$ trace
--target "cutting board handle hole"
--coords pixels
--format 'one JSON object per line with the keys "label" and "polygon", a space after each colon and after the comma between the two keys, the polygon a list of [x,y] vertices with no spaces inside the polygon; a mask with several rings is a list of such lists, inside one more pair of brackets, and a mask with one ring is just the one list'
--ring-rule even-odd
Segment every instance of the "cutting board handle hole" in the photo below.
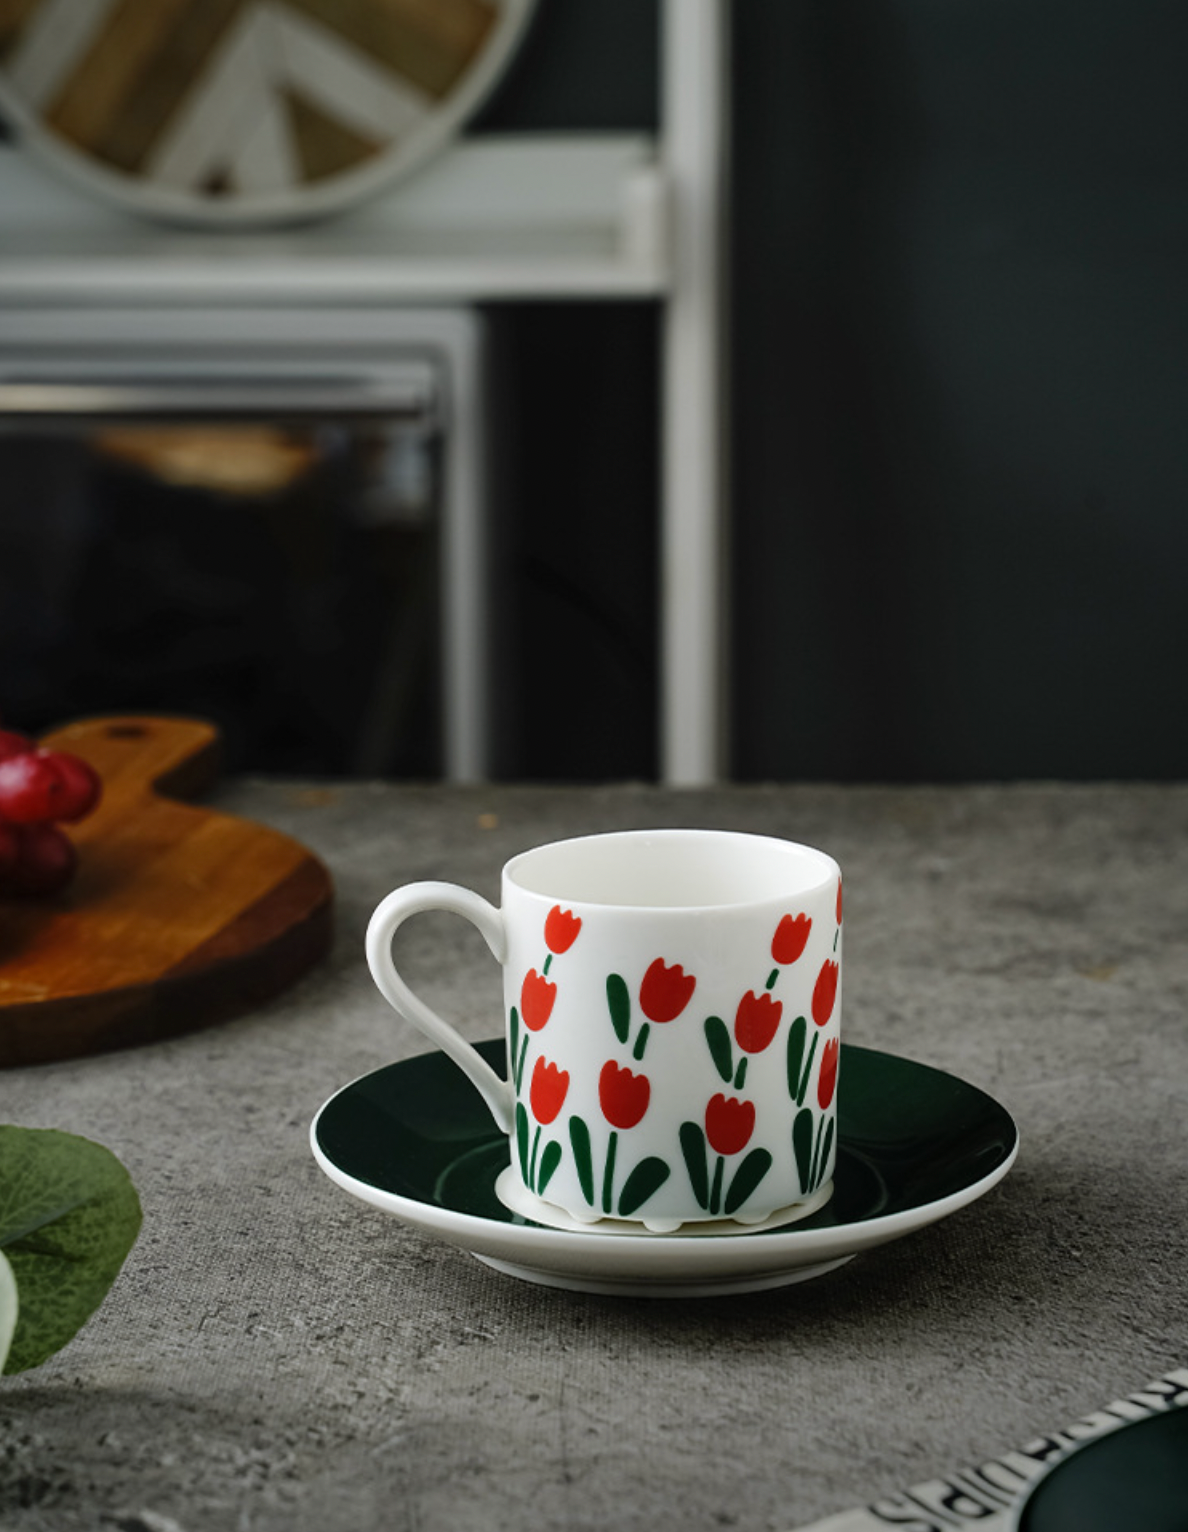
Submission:
{"label": "cutting board handle hole", "polygon": [[134,739],[143,737],[147,732],[143,725],[131,724],[119,724],[110,726],[106,731],[108,737],[119,739]]}

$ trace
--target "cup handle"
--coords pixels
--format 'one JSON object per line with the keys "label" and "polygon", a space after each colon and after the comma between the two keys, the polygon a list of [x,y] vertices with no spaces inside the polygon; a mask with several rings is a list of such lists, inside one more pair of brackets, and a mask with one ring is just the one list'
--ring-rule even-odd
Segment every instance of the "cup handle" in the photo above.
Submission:
{"label": "cup handle", "polygon": [[373,979],[384,998],[401,1016],[419,1029],[465,1072],[481,1094],[501,1131],[510,1136],[513,1126],[514,1097],[510,1084],[500,1078],[479,1053],[410,989],[394,966],[391,949],[396,930],[410,915],[431,910],[460,914],[477,927],[498,963],[506,959],[506,939],[502,914],[485,899],[464,887],[444,882],[427,881],[410,884],[391,892],[374,910],[366,935],[366,956]]}

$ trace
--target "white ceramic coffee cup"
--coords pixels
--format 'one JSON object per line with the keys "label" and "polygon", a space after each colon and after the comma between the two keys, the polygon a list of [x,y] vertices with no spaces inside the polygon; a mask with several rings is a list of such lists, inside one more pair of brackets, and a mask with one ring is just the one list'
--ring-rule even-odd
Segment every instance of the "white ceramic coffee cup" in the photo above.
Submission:
{"label": "white ceramic coffee cup", "polygon": [[[516,1205],[529,1212],[540,1203],[584,1224],[622,1218],[657,1232],[723,1218],[752,1224],[826,1194],[835,1161],[841,977],[841,877],[836,861],[821,851],[778,838],[718,830],[637,830],[558,841],[519,854],[503,867],[501,908],[457,884],[424,881],[399,888],[379,903],[368,928],[367,957],[374,980],[389,1004],[442,1048],[471,1078],[509,1139]],[[453,911],[474,922],[503,969],[509,1080],[501,1079],[466,1041],[411,991],[392,963],[392,938],[405,918],[425,910]]]}

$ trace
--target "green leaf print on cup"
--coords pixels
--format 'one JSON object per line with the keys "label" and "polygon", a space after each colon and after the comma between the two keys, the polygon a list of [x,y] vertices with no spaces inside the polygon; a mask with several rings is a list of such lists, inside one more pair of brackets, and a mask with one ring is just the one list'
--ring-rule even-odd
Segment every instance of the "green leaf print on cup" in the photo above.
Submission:
{"label": "green leaf print on cup", "polygon": [[622,976],[614,973],[607,975],[606,988],[608,1006],[615,1033],[620,1043],[626,1044],[630,1033],[631,1015],[631,1002],[628,987]]}
{"label": "green leaf print on cup", "polygon": [[789,1093],[799,1107],[803,1106],[817,1046],[818,1034],[814,1031],[806,1060],[804,1056],[807,1028],[807,1022],[805,1016],[798,1016],[790,1025],[787,1044],[787,1076]]}
{"label": "green leaf print on cup", "polygon": [[708,1210],[710,1189],[707,1152],[705,1135],[699,1124],[686,1120],[679,1129],[679,1139],[694,1195],[700,1207]]}
{"label": "green leaf print on cup", "polygon": [[802,1108],[795,1116],[792,1127],[792,1146],[799,1176],[802,1195],[808,1195],[812,1155],[814,1114],[811,1108]]}
{"label": "green leaf print on cup", "polygon": [[612,1131],[609,1137],[602,1182],[602,1197],[601,1204],[603,1213],[609,1215],[613,1207],[613,1193],[618,1141],[618,1132]]}
{"label": "green leaf print on cup", "polygon": [[723,1204],[723,1210],[727,1216],[732,1216],[747,1200],[757,1188],[771,1167],[774,1158],[767,1149],[757,1148],[749,1152],[732,1179]]}
{"label": "green leaf print on cup", "polygon": [[515,1109],[515,1125],[517,1150],[522,1180],[525,1186],[529,1186],[529,1125],[527,1112],[522,1103],[517,1102]]}
{"label": "green leaf print on cup", "polygon": [[817,1142],[811,1174],[812,1190],[816,1190],[823,1180],[826,1166],[828,1161],[834,1133],[834,1119],[830,1117],[818,1128]]}
{"label": "green leaf print on cup", "polygon": [[834,1119],[823,1114],[818,1116],[811,1107],[804,1107],[797,1112],[792,1128],[792,1144],[803,1196],[811,1195],[821,1183],[828,1161],[834,1135]]}
{"label": "green leaf print on cup", "polygon": [[723,1081],[730,1083],[734,1074],[732,1048],[729,1031],[724,1021],[715,1014],[706,1018],[704,1025],[705,1035],[713,1063]]}
{"label": "green leaf print on cup", "polygon": [[659,1157],[651,1156],[643,1159],[636,1165],[627,1178],[619,1195],[618,1212],[621,1217],[630,1217],[641,1208],[660,1186],[667,1181],[671,1173],[669,1165]]}
{"label": "green leaf print on cup", "polygon": [[550,1140],[541,1156],[537,1184],[535,1190],[542,1195],[562,1159],[562,1146],[557,1140]]}
{"label": "green leaf print on cup", "polygon": [[581,1117],[575,1115],[570,1117],[568,1127],[569,1135],[580,1186],[587,1203],[592,1206],[594,1202],[594,1179],[591,1140],[588,1126]]}
{"label": "green leaf print on cup", "polygon": [[528,1035],[525,1031],[521,1046],[519,1035],[520,1021],[518,1009],[514,1005],[510,1011],[509,1041],[511,1066],[514,1086],[518,1095],[521,1089],[528,1045]]}

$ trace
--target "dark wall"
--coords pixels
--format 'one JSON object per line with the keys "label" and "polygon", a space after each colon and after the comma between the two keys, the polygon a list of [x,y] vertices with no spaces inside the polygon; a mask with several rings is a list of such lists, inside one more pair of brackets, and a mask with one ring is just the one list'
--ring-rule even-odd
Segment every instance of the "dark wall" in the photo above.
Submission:
{"label": "dark wall", "polygon": [[1188,8],[1158,0],[736,0],[734,285],[737,766],[743,776],[846,778],[1182,777],[1188,773],[1188,718],[1178,699],[1178,674],[1188,656],[1188,455],[1184,454],[1188,341],[1188,100],[1180,69],[1188,50]]}
{"label": "dark wall", "polygon": [[469,132],[560,131],[655,131],[659,121],[659,0],[537,0],[528,29],[501,81],[470,123]]}
{"label": "dark wall", "polygon": [[499,502],[496,512],[497,592],[493,633],[500,679],[495,700],[497,774],[513,779],[647,779],[657,775],[657,498],[658,315],[654,303],[494,305],[490,311],[496,388],[494,430]]}
{"label": "dark wall", "polygon": [[[733,0],[732,292],[735,771],[745,778],[912,779],[1178,777],[1188,775],[1188,721],[1175,693],[1178,671],[1188,658],[1188,456],[1181,444],[1188,407],[1188,100],[1180,68],[1188,52],[1188,9],[1176,0]],[[548,560],[521,561],[516,593],[523,638],[543,614],[588,657],[591,682],[622,720],[616,739],[590,755],[588,713],[556,726],[547,747],[526,719],[517,766],[546,774],[648,774],[656,763],[646,712],[655,694],[641,573],[656,554],[644,537],[655,465],[642,387],[625,415],[613,379],[655,369],[656,316],[609,306],[601,322],[578,310],[510,321],[517,391],[530,418],[513,546],[548,547]],[[478,128],[652,128],[659,121],[656,5],[544,0],[521,57]],[[529,694],[541,695],[543,652],[521,640],[514,669]],[[608,496],[588,470],[599,439],[615,445],[618,485]],[[559,386],[568,349],[583,357],[583,376]],[[614,555],[591,560],[592,539]]]}

